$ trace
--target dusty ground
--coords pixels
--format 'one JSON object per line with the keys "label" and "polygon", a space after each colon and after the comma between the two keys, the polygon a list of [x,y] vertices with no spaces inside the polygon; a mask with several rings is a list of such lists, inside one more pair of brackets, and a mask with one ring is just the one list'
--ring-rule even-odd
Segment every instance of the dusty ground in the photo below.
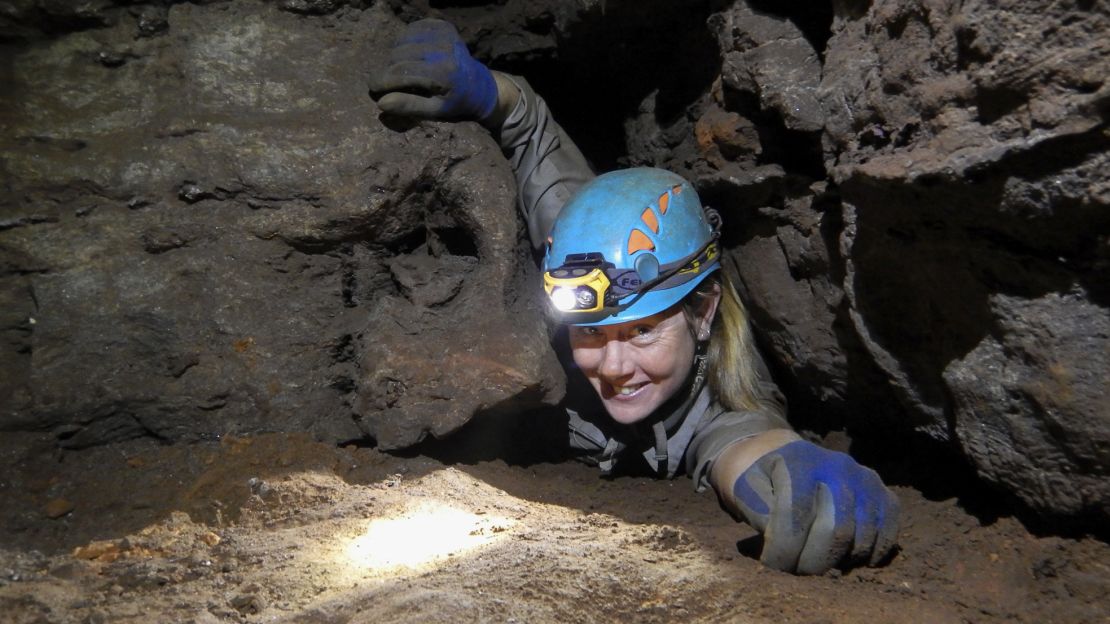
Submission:
{"label": "dusty ground", "polygon": [[598,622],[628,621],[833,622],[1110,622],[1110,547],[1099,541],[1033,536],[1012,518],[981,522],[951,500],[928,500],[913,488],[897,488],[906,510],[901,552],[888,566],[804,579],[764,569],[748,554],[759,545],[749,529],[728,519],[711,494],[694,494],[688,480],[664,481],[635,477],[600,479],[592,468],[572,462],[511,465],[496,460],[450,465],[425,457],[395,457],[367,448],[333,448],[296,435],[235,438],[204,445],[161,446],[141,441],[81,451],[57,451],[47,438],[5,433],[0,440],[0,622],[391,622],[395,621]]}

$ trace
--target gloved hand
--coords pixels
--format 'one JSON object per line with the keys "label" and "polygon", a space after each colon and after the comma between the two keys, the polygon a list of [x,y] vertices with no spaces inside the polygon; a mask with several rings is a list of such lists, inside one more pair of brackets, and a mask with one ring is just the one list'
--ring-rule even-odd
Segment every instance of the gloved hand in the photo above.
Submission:
{"label": "gloved hand", "polygon": [[899,524],[899,507],[897,499],[884,485],[875,472],[858,464],[847,454],[828,450],[803,440],[796,440],[764,455],[740,475],[733,486],[733,493],[741,511],[752,526],[765,535],[761,561],[769,567],[800,574],[820,574],[841,563],[868,563],[875,566],[895,545]]}
{"label": "gloved hand", "polygon": [[405,116],[433,119],[465,119],[482,121],[492,114],[497,104],[498,92],[496,83],[489,69],[471,57],[453,24],[441,20],[425,19],[410,24],[391,49],[389,65],[371,75],[369,87],[372,94],[385,94],[377,101],[382,111]]}

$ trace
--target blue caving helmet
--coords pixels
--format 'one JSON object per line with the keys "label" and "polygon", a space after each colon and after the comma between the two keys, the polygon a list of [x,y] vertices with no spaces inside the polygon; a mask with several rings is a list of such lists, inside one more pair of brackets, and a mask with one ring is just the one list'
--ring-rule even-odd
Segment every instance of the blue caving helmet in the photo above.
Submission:
{"label": "blue caving helmet", "polygon": [[617,324],[650,316],[677,304],[708,275],[720,267],[716,241],[719,235],[719,218],[713,209],[704,209],[692,185],[678,174],[655,168],[632,168],[604,174],[585,184],[562,209],[553,225],[543,265],[545,290],[566,324],[589,326]]}

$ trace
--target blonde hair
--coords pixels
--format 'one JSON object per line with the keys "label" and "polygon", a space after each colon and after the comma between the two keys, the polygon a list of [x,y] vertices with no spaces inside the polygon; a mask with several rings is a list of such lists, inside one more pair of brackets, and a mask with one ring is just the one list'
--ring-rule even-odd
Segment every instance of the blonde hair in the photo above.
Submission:
{"label": "blonde hair", "polygon": [[685,308],[688,318],[693,319],[707,302],[719,289],[720,297],[708,347],[708,383],[717,401],[725,408],[732,411],[760,411],[770,407],[781,414],[781,408],[776,407],[777,403],[764,388],[760,374],[761,366],[757,367],[756,363],[759,357],[750,328],[745,308],[730,280],[722,269],[701,282],[687,298]]}

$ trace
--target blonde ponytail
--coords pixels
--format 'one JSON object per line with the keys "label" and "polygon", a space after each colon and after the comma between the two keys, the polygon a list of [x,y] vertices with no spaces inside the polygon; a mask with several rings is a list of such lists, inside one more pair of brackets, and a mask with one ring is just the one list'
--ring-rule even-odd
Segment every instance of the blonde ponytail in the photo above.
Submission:
{"label": "blonde ponytail", "polygon": [[699,308],[707,298],[712,297],[719,284],[720,297],[708,349],[708,382],[716,400],[729,411],[759,411],[777,403],[763,389],[762,379],[756,364],[758,356],[744,306],[730,280],[723,271],[719,271],[706,279],[692,292],[687,305],[688,314]]}

